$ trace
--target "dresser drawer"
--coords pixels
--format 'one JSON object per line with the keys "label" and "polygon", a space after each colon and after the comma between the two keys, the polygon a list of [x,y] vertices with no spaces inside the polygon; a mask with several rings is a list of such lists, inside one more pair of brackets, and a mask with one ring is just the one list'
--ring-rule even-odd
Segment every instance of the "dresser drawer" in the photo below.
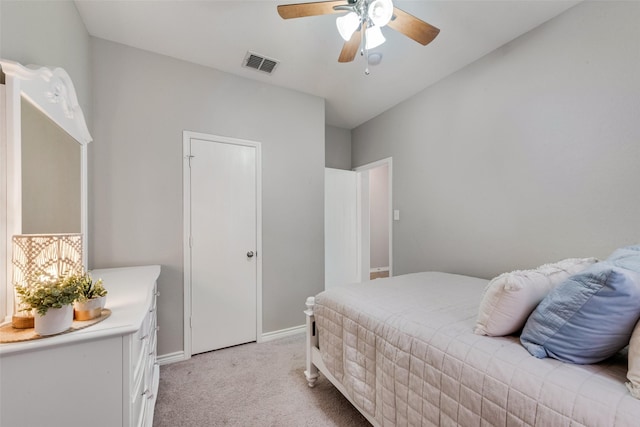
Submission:
{"label": "dresser drawer", "polygon": [[147,364],[144,377],[145,377],[144,386],[138,395],[141,399],[140,402],[136,401],[135,406],[140,404],[143,406],[140,410],[139,417],[136,425],[141,426],[150,425],[149,422],[151,422],[153,417],[153,411],[155,404],[159,381],[159,370],[158,366],[155,362],[155,359],[150,358],[147,362]]}
{"label": "dresser drawer", "polygon": [[156,337],[155,328],[151,329],[151,325],[155,324],[155,319],[151,319],[150,325],[149,336],[143,340],[143,344],[140,349],[139,360],[134,361],[137,365],[133,372],[133,383],[131,391],[131,401],[132,421],[135,426],[140,426],[144,424],[146,416],[145,414],[149,399],[152,399],[155,403],[155,395],[157,390],[153,391],[153,374],[156,363],[155,348]]}
{"label": "dresser drawer", "polygon": [[133,369],[132,385],[138,382],[145,365],[145,361],[149,355],[152,341],[154,346],[156,341],[156,329],[155,325],[156,321],[155,311],[148,311],[143,321],[141,328],[132,336],[131,351],[131,361]]}
{"label": "dresser drawer", "polygon": [[[153,360],[149,360],[146,367],[145,374],[145,390],[149,390],[151,394],[155,394],[153,391],[153,386],[155,378],[154,377],[154,373],[157,366],[157,363]],[[149,393],[148,396],[149,398]]]}
{"label": "dresser drawer", "polygon": [[159,381],[159,366],[156,364],[154,364],[152,376],[151,390],[153,394],[149,394],[145,405],[143,425],[145,427],[152,427],[157,391],[158,393]]}
{"label": "dresser drawer", "polygon": [[147,398],[146,388],[144,382],[145,381],[141,381],[138,388],[132,393],[131,412],[131,418],[133,426],[141,426],[143,422],[145,414]]}
{"label": "dresser drawer", "polygon": [[150,347],[155,349],[156,345],[157,333],[158,329],[156,312],[154,311],[150,311],[148,315],[149,317],[149,335],[151,344]]}
{"label": "dresser drawer", "polygon": [[147,288],[147,292],[137,318],[138,329],[124,337],[125,356],[123,360],[125,376],[122,383],[123,397],[122,402],[124,406],[123,410],[122,427],[128,427],[150,425],[153,420],[153,406],[156,400],[157,387],[154,390],[154,367],[156,363],[157,329],[157,314],[156,310],[157,286],[154,282],[153,288]]}
{"label": "dresser drawer", "polygon": [[132,337],[131,350],[131,359],[136,361],[139,356],[142,347],[145,343],[145,341],[148,337],[150,317],[146,315],[139,330],[134,333]]}

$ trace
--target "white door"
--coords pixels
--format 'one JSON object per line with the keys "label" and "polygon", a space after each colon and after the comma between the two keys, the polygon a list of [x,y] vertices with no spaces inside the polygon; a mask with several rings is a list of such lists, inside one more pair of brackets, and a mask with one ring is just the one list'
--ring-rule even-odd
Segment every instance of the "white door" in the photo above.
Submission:
{"label": "white door", "polygon": [[325,289],[342,284],[359,282],[358,261],[357,176],[356,172],[329,168],[325,168]]}
{"label": "white door", "polygon": [[257,339],[257,281],[258,277],[257,252],[258,191],[258,146],[239,143],[202,139],[190,137],[190,162],[191,299],[191,354],[199,353],[253,341]]}

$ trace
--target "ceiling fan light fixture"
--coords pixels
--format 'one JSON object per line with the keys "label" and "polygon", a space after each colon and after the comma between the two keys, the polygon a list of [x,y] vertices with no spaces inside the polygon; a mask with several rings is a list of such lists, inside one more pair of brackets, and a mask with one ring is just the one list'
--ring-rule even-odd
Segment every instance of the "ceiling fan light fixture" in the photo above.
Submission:
{"label": "ceiling fan light fixture", "polygon": [[394,7],[393,0],[318,0],[308,2],[277,5],[278,14],[284,19],[299,18],[313,16],[335,14],[345,15],[337,18],[336,23],[337,29],[345,42],[338,58],[338,62],[343,63],[352,62],[359,51],[361,56],[383,43],[385,39],[380,29],[387,26],[424,46],[432,42],[439,33],[439,29],[406,12],[401,9]]}
{"label": "ceiling fan light fixture", "polygon": [[354,33],[360,25],[360,17],[354,12],[350,12],[345,15],[338,17],[336,20],[336,25],[341,36],[345,41],[349,41]]}
{"label": "ceiling fan light fixture", "polygon": [[381,28],[377,26],[373,26],[366,29],[366,42],[365,47],[367,50],[372,49],[379,46],[385,42],[386,40],[382,33]]}
{"label": "ceiling fan light fixture", "polygon": [[393,5],[392,0],[375,0],[371,2],[368,8],[368,15],[370,20],[378,27],[382,27],[388,24],[392,17],[394,8]]}

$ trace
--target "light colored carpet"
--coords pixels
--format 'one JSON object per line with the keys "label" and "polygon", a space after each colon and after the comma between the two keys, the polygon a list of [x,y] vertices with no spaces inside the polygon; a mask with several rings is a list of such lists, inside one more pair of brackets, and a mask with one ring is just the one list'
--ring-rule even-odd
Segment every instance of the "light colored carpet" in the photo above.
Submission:
{"label": "light colored carpet", "polygon": [[294,336],[259,344],[253,343],[197,355],[186,361],[163,366],[160,370],[160,383],[153,424],[155,427],[256,426],[335,426],[345,427],[371,426],[366,420],[322,374],[314,388],[309,388],[303,374],[305,361],[304,334]]}

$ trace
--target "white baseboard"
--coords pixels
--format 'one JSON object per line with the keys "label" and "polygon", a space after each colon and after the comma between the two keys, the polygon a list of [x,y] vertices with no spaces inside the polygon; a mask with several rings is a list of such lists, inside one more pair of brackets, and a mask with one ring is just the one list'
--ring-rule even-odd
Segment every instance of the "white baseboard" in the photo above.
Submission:
{"label": "white baseboard", "polygon": [[[258,342],[265,342],[300,334],[305,332],[306,325],[302,325],[293,327],[271,332],[263,333],[259,338]],[[171,353],[165,354],[157,356],[157,363],[160,365],[164,365],[182,361],[189,359],[188,358],[183,350]]]}
{"label": "white baseboard", "polygon": [[184,351],[178,351],[176,352],[160,355],[157,358],[157,364],[162,365],[169,364],[182,361],[187,360],[187,358]]}
{"label": "white baseboard", "polygon": [[304,333],[306,327],[303,323],[303,325],[293,327],[271,332],[263,333],[260,338],[259,342],[265,342],[290,336],[302,333]]}
{"label": "white baseboard", "polygon": [[386,267],[382,267],[372,268],[370,269],[370,273],[378,272],[389,271],[389,267],[387,265]]}

